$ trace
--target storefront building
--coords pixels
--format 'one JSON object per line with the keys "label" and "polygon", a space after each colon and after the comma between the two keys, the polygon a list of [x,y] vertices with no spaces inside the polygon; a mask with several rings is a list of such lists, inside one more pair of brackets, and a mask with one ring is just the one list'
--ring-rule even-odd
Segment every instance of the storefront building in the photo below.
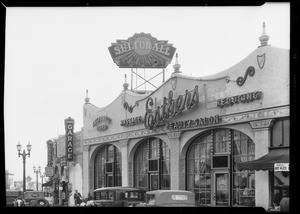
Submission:
{"label": "storefront building", "polygon": [[83,117],[82,190],[85,197],[89,194],[93,194],[94,189],[106,186],[128,186],[144,188],[145,190],[168,189],[193,191],[196,195],[197,204],[201,206],[254,206],[268,208],[273,205],[275,189],[284,190],[282,181],[288,190],[289,180],[289,172],[284,172],[265,169],[261,170],[256,168],[246,169],[241,169],[238,163],[244,163],[256,160],[277,150],[288,155],[289,151],[289,50],[274,47],[268,44],[268,37],[263,28],[263,34],[260,38],[261,45],[244,59],[228,69],[217,74],[201,78],[186,76],[180,71],[180,65],[177,57],[172,76],[154,91],[142,94],[128,89],[128,84],[124,82],[124,89],[114,101],[104,108],[100,108],[90,103],[87,96],[83,109]]}
{"label": "storefront building", "polygon": [[[82,162],[83,164],[82,154],[83,149],[82,142],[82,131],[73,132],[73,126],[70,133],[66,128],[66,135],[61,135],[58,137],[47,141],[48,149],[48,164],[46,168],[45,167],[46,176],[50,178],[52,189],[53,187],[54,202],[54,206],[74,206],[74,200],[73,196],[76,189],[80,192],[82,192]],[[68,143],[68,139],[72,144],[72,153],[70,154],[65,151],[71,150],[67,148]]]}

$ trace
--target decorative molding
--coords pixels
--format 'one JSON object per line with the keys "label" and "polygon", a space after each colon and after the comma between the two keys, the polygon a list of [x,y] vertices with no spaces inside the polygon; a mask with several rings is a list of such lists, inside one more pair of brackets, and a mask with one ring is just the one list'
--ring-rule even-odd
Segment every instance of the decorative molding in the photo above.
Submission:
{"label": "decorative molding", "polygon": [[253,75],[254,77],[255,72],[255,68],[253,66],[249,66],[246,71],[244,77],[241,77],[241,76],[237,78],[236,82],[238,86],[242,86],[245,82],[247,78],[248,75],[252,77]]}
{"label": "decorative molding", "polygon": [[229,116],[223,115],[222,118],[222,124],[227,124],[238,123],[262,119],[267,119],[289,116],[290,111],[289,108],[290,107],[280,107],[282,108],[273,109],[269,109],[257,111],[250,112],[246,113],[238,114],[233,116]]}
{"label": "decorative molding", "polygon": [[133,173],[133,166],[132,162],[128,162],[128,186],[131,187],[133,186],[133,178],[132,173],[133,175],[132,171]]}
{"label": "decorative molding", "polygon": [[185,158],[180,157],[179,166],[179,189],[181,190],[185,190],[185,170],[186,172],[185,165],[185,160],[186,162]]}
{"label": "decorative molding", "polygon": [[[290,111],[289,106],[282,106],[284,107],[279,107],[271,109],[258,110],[244,113],[240,113],[232,115],[220,115],[222,119],[220,123],[213,125],[207,126],[203,126],[203,128],[218,126],[230,124],[241,123],[265,119],[269,119],[289,116]],[[173,133],[168,131],[165,126],[160,126],[162,127],[157,127],[153,130],[143,129],[127,132],[109,135],[91,139],[87,139],[83,141],[83,145],[85,146],[108,142],[117,141],[129,139],[152,136],[160,134],[164,134]],[[183,131],[189,130],[199,129],[199,127],[192,127]],[[173,135],[175,134],[170,134]]]}
{"label": "decorative molding", "polygon": [[177,132],[168,132],[167,134],[169,139],[178,139],[179,140],[181,133],[180,131],[175,131]]}
{"label": "decorative molding", "polygon": [[131,113],[133,112],[134,107],[135,107],[139,106],[139,102],[137,101],[136,100],[135,105],[131,106],[129,106],[128,102],[124,102],[123,105],[124,109]]}
{"label": "decorative molding", "polygon": [[266,120],[254,121],[250,122],[251,127],[254,129],[259,129],[270,128],[272,126],[274,119],[270,119]]}
{"label": "decorative molding", "polygon": [[94,178],[93,173],[93,167],[91,164],[89,167],[89,176],[88,174],[89,180],[89,190],[92,191],[94,190],[94,183],[93,180],[94,182],[93,176]]}
{"label": "decorative molding", "polygon": [[265,58],[265,53],[261,55],[257,55],[257,63],[261,70],[264,66],[266,57]]}
{"label": "decorative molding", "polygon": [[121,147],[127,147],[129,140],[127,139],[123,139],[125,140],[120,140],[119,143]]}

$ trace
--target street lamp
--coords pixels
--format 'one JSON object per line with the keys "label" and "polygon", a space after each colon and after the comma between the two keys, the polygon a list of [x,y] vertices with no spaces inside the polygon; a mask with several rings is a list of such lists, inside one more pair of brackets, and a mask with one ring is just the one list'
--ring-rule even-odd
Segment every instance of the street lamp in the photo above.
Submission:
{"label": "street lamp", "polygon": [[26,153],[25,149],[23,149],[23,153],[20,152],[22,148],[22,144],[21,146],[20,141],[17,146],[18,153],[18,157],[20,157],[20,155],[22,156],[23,160],[23,192],[25,192],[26,188],[25,174],[25,170],[26,156],[28,155],[29,158],[30,156],[30,152],[32,148],[32,145],[30,145],[30,142],[28,143],[27,148],[28,153]]}
{"label": "street lamp", "polygon": [[42,180],[42,186],[41,184],[42,190],[43,192],[43,178],[45,177],[45,173],[40,173],[40,176]]}
{"label": "street lamp", "polygon": [[34,172],[36,175],[36,191],[38,191],[38,175],[40,172],[41,167],[39,166],[37,170],[35,166],[33,168]]}

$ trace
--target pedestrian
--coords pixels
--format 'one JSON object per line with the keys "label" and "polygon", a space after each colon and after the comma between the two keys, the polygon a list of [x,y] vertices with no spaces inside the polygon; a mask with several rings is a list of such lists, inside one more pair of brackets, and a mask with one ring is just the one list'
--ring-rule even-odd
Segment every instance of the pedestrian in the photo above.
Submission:
{"label": "pedestrian", "polygon": [[79,194],[78,190],[75,190],[74,197],[75,206],[79,206],[80,205],[82,201],[82,197],[80,193]]}

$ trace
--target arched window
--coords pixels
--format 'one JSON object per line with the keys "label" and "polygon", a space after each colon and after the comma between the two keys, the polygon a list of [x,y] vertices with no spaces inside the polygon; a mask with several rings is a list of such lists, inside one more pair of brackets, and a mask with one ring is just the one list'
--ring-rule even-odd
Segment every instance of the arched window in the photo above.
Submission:
{"label": "arched window", "polygon": [[121,154],[119,150],[113,145],[105,145],[100,149],[96,155],[95,159],[94,170],[95,168],[94,175],[95,175],[94,184],[95,189],[98,188],[103,187],[118,186],[122,186],[121,165]]}
{"label": "arched window", "polygon": [[194,192],[196,197],[197,204],[201,206],[232,206],[236,205],[249,206],[255,206],[255,186],[254,171],[236,171],[236,162],[242,162],[249,161],[254,159],[255,151],[255,146],[252,140],[246,135],[238,131],[229,129],[220,129],[218,130],[214,130],[204,134],[195,139],[188,148],[187,157],[187,190]]}
{"label": "arched window", "polygon": [[150,138],[141,143],[137,149],[135,154],[134,161],[134,186],[147,190],[166,189],[170,189],[170,152],[169,148],[166,143],[161,140],[157,138]]}

